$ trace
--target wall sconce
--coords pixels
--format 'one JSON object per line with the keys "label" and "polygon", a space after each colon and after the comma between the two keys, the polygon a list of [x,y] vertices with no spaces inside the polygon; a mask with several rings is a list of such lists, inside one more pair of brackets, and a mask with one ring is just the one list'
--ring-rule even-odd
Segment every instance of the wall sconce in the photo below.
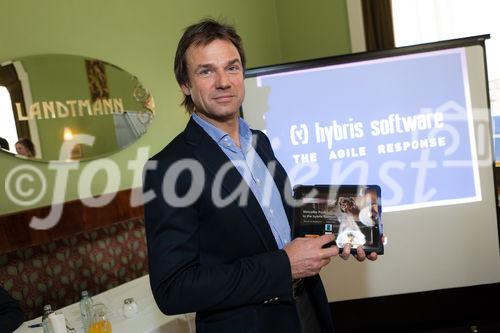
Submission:
{"label": "wall sconce", "polygon": [[71,128],[67,127],[64,127],[64,132],[63,137],[65,141],[68,141],[73,140],[74,137],[72,132]]}
{"label": "wall sconce", "polygon": [[[74,145],[70,153],[70,160],[81,158],[83,154],[82,153],[82,149],[80,144],[74,144]],[[74,139],[74,136],[71,128],[67,127],[64,127],[64,131],[63,135],[64,141],[70,141]]]}

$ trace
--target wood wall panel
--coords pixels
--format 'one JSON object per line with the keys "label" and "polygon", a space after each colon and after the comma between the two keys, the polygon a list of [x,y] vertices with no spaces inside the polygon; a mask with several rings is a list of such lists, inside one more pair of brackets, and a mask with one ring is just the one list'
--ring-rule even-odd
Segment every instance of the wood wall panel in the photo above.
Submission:
{"label": "wood wall panel", "polygon": [[36,208],[17,213],[0,216],[0,253],[8,252],[14,250],[28,247],[49,242],[53,240],[64,238],[86,231],[97,229],[105,226],[135,218],[142,218],[144,213],[143,206],[131,207],[130,202],[131,190],[124,190],[107,196],[114,196],[110,203],[102,207],[88,207],[80,200],[71,201],[61,204],[63,209],[61,217],[58,223],[50,229],[46,230],[38,230],[34,229],[29,226],[31,219],[35,217],[43,218],[47,216],[51,210],[51,206]]}

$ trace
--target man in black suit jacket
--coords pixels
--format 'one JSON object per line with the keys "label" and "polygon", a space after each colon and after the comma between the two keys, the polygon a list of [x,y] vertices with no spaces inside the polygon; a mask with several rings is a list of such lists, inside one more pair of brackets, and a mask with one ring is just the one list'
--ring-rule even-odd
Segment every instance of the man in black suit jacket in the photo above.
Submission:
{"label": "man in black suit jacket", "polygon": [[24,319],[24,315],[20,307],[18,302],[9,295],[6,290],[0,287],[0,333],[11,333],[16,329],[23,323]]}
{"label": "man in black suit jacket", "polygon": [[[145,204],[145,217],[151,287],[158,306],[166,314],[196,312],[197,332],[233,332],[333,332],[333,324],[326,295],[318,273],[339,251],[337,247],[322,248],[334,239],[334,235],[326,235],[313,239],[298,238],[290,242],[289,224],[292,220],[292,208],[287,199],[292,194],[286,173],[275,157],[267,137],[261,131],[251,131],[252,141],[248,151],[254,150],[264,165],[264,172],[272,176],[280,203],[272,207],[281,210],[284,221],[275,221],[264,211],[262,199],[256,197],[253,187],[256,180],[245,176],[230,153],[224,149],[223,140],[244,156],[243,148],[246,143],[243,130],[250,131],[239,117],[239,110],[244,97],[243,75],[245,60],[240,38],[232,27],[212,20],[204,20],[187,28],[178,45],[175,62],[176,78],[185,96],[183,103],[192,116],[185,130],[149,161],[145,168],[144,192],[153,191],[156,197]],[[284,222],[287,231],[277,231],[279,222]],[[366,256],[362,250],[357,255],[358,260],[363,260]],[[350,249],[344,249],[342,256],[347,257]],[[369,259],[375,259],[376,254],[370,254]],[[215,133],[222,133],[219,139]]]}

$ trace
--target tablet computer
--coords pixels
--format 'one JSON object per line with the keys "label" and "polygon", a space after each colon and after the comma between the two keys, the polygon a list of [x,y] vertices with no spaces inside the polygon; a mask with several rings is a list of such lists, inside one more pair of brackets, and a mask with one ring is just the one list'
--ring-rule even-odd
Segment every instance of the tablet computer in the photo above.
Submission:
{"label": "tablet computer", "polygon": [[335,244],[342,249],[346,244],[351,244],[351,253],[355,254],[358,247],[362,246],[366,253],[375,252],[382,255],[384,251],[382,236],[383,232],[381,197],[380,187],[376,185],[296,185],[293,194],[296,204],[294,208],[293,237],[317,237],[324,234],[335,234]]}

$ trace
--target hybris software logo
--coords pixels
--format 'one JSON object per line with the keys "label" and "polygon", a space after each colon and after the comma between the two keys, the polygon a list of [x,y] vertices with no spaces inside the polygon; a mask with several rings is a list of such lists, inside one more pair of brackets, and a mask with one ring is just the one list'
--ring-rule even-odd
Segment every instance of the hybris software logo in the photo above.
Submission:
{"label": "hybris software logo", "polygon": [[290,137],[292,145],[296,146],[297,145],[301,144],[303,145],[308,144],[309,140],[309,133],[308,128],[306,124],[302,124],[298,125],[292,125],[290,128]]}

